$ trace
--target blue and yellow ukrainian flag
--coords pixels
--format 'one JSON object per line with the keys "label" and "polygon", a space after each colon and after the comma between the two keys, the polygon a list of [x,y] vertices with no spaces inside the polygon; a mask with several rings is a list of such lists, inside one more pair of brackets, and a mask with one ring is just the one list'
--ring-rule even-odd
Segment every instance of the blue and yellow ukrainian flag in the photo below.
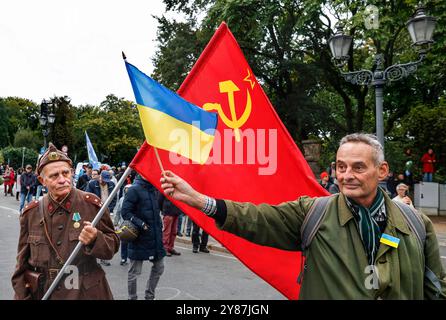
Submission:
{"label": "blue and yellow ukrainian flag", "polygon": [[176,94],[148,76],[131,64],[125,62],[132,86],[147,143],[155,147],[177,153],[200,164],[204,164],[208,158],[213,144],[215,132],[217,125],[217,114],[206,111],[188,102]]}
{"label": "blue and yellow ukrainian flag", "polygon": [[382,243],[395,248],[398,248],[399,243],[400,241],[401,240],[397,238],[387,234],[383,233],[381,238],[380,241]]}

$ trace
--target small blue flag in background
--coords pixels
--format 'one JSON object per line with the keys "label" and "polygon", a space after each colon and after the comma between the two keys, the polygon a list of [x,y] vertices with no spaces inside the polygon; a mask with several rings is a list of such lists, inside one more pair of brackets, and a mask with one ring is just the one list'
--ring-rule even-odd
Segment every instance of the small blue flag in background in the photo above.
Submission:
{"label": "small blue flag in background", "polygon": [[95,151],[92,145],[88,135],[86,131],[85,130],[86,141],[88,154],[89,162],[92,165],[93,169],[99,169],[99,164],[98,159],[96,155]]}

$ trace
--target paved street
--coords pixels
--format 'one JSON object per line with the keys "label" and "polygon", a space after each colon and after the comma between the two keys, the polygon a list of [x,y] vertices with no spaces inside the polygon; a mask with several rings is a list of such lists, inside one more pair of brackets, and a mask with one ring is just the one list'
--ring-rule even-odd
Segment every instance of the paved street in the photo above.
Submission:
{"label": "paved street", "polygon": [[[286,299],[281,294],[249,270],[230,254],[214,251],[210,254],[199,253],[194,254],[190,245],[179,243],[176,247],[182,254],[181,256],[165,258],[165,271],[161,278],[156,294],[156,299],[165,300],[177,299],[186,300],[220,300],[224,299],[241,300]],[[13,295],[10,278],[15,265],[15,260],[19,227],[18,202],[12,197],[5,198],[1,193],[0,203],[0,300],[11,299]],[[120,257],[118,253],[112,261],[112,265],[108,267],[103,267],[106,272],[115,299],[127,299],[127,266],[119,266]],[[138,293],[139,299],[144,298],[144,285],[148,278],[151,264],[147,261],[143,268],[143,274],[138,281]]]}
{"label": "paved street", "polygon": [[[165,257],[165,271],[158,286],[156,298],[162,300],[180,299],[185,300],[195,300],[246,299],[250,300],[275,299],[285,299],[282,295],[263,281],[244,266],[239,261],[229,254],[217,251],[207,254],[202,253],[196,254],[192,253],[191,246],[185,243],[178,243],[176,248],[183,254],[179,257]],[[13,294],[11,286],[10,277],[14,267],[19,229],[18,214],[18,202],[12,197],[0,196],[0,300],[11,299]],[[112,259],[112,265],[108,267],[103,267],[107,274],[115,299],[127,299],[127,266],[119,266],[119,253]],[[436,228],[438,234],[443,265],[446,267],[446,230],[446,224],[437,223]],[[139,299],[144,297],[144,283],[148,278],[151,263],[144,264],[143,274],[138,282]]]}

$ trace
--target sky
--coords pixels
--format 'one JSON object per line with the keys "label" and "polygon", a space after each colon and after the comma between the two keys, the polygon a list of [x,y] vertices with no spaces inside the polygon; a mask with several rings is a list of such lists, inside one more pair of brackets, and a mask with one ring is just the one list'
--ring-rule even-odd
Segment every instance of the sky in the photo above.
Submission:
{"label": "sky", "polygon": [[128,61],[149,75],[154,69],[152,62],[156,49],[157,22],[151,15],[161,16],[165,11],[165,6],[161,0],[78,0],[74,1],[48,0],[19,0],[9,1],[1,0],[0,5],[0,97],[15,96],[29,99],[37,103],[54,96],[69,96],[73,105],[91,104],[98,105],[110,93],[134,102],[134,97],[122,58],[121,51],[125,52]]}

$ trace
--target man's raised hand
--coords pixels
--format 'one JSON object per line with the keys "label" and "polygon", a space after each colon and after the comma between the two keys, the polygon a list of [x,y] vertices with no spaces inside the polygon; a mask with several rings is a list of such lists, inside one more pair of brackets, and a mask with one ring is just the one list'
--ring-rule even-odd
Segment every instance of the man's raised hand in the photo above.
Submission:
{"label": "man's raised hand", "polygon": [[163,172],[160,180],[162,189],[166,195],[176,200],[178,200],[198,209],[202,209],[204,206],[206,197],[195,190],[184,180],[180,177],[172,172],[167,170]]}

